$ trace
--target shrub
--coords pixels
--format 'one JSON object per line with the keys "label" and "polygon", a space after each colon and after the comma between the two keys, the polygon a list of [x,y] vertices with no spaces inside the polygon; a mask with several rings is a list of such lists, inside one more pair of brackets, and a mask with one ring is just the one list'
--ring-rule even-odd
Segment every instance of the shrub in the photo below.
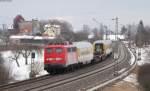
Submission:
{"label": "shrub", "polygon": [[144,65],[139,68],[138,81],[141,86],[146,90],[144,91],[150,91],[150,64],[146,64]]}

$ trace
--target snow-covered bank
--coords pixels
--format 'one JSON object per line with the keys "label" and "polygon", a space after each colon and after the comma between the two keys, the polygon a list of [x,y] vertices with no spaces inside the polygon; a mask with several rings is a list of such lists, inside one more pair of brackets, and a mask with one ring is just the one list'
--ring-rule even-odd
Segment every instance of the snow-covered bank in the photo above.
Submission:
{"label": "snow-covered bank", "polygon": [[[121,81],[115,84],[110,87],[105,87],[107,88],[102,91],[144,91],[142,87],[141,86],[138,81],[138,77],[139,67],[143,66],[145,64],[149,64],[150,62],[150,46],[146,46],[142,48],[138,48],[132,45],[131,48],[132,51],[136,53],[138,59],[139,57],[139,60],[137,60],[137,66],[132,73],[125,78]],[[131,57],[131,65],[133,62],[132,63],[133,58],[132,60],[132,54]],[[140,52],[140,55],[137,54]],[[128,45],[125,46],[128,47]]]}
{"label": "snow-covered bank", "polygon": [[132,73],[124,79],[122,80],[130,83],[133,83],[135,85],[139,85],[138,81],[137,80],[137,74]]}
{"label": "snow-covered bank", "polygon": [[[6,52],[1,52],[1,55],[4,60],[5,64],[7,65],[4,65],[10,68],[9,72],[10,70],[10,73],[11,77],[15,80],[11,80],[11,83],[15,81],[19,81],[27,79],[31,78],[29,76],[31,69],[31,53],[30,56],[28,58],[28,65],[25,65],[25,59],[20,53],[18,60],[18,64],[19,62],[20,67],[18,67],[16,61],[11,58],[13,58],[15,54],[14,55],[13,51],[4,51]],[[44,70],[43,50],[39,51],[34,51],[35,53],[34,66],[34,70],[38,77],[39,76],[47,74],[49,74],[45,71]]]}
{"label": "snow-covered bank", "polygon": [[[139,59],[137,62],[138,65],[141,66],[145,64],[150,63],[150,46],[145,46],[147,47],[140,48],[136,48],[136,52]],[[140,53],[140,55],[137,54]]]}
{"label": "snow-covered bank", "polygon": [[[137,74],[133,73],[132,73],[129,75],[124,79],[122,80],[126,82],[133,83],[134,85],[138,85],[137,76]],[[132,54],[136,51],[133,45],[130,49],[127,50],[131,53],[129,54],[131,54],[130,65],[134,65],[133,64],[135,61],[136,60],[134,55]],[[128,47],[128,45],[125,46]],[[137,51],[136,53],[138,53]]]}

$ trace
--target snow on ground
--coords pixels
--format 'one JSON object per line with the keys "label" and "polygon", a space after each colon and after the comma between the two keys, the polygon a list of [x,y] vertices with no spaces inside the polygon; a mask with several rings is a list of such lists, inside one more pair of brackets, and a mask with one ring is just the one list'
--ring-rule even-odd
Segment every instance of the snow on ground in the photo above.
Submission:
{"label": "snow on ground", "polygon": [[130,65],[133,65],[135,61],[135,57],[134,57],[132,49],[131,50],[129,49],[127,50],[130,52],[131,56]]}
{"label": "snow on ground", "polygon": [[[130,83],[133,83],[134,85],[138,85],[137,79],[137,75],[133,73],[132,73],[124,79],[122,80]],[[130,64],[130,65],[134,65],[133,64],[135,60],[135,58],[133,54],[135,52],[133,47],[132,49],[131,47],[131,51],[130,49],[128,49],[131,55]],[[127,46],[127,45],[126,44],[126,46]]]}
{"label": "snow on ground", "polygon": [[13,74],[12,75],[15,80],[22,80],[29,79],[29,74],[30,72],[28,64],[27,66],[17,67],[13,68],[14,70],[13,69]]}
{"label": "snow on ground", "polygon": [[135,85],[139,85],[138,81],[137,80],[137,75],[133,73],[132,73],[124,79],[122,80],[130,83],[133,83]]}
{"label": "snow on ground", "polygon": [[[136,52],[137,60],[138,58],[137,62],[138,66],[141,66],[146,63],[150,63],[150,45],[146,46],[142,47],[144,48],[139,48],[134,45],[131,45],[131,49],[130,53],[132,50],[133,53]],[[125,46],[129,48],[129,45],[128,47],[129,43],[128,41],[123,41],[125,45]],[[132,63],[134,59],[132,60],[131,61],[131,65]],[[133,56],[134,55],[131,55],[131,59]],[[138,55],[139,52],[141,55]]]}
{"label": "snow on ground", "polygon": [[[140,48],[140,49],[132,45],[131,48],[132,52],[136,52],[137,59],[140,59],[138,60],[137,60],[137,64],[138,66],[142,66],[143,64],[150,63],[150,46],[146,46],[142,48]],[[138,81],[137,80],[137,74],[133,73],[131,73],[131,74],[127,76],[127,77],[123,79],[124,80],[120,82],[125,83],[126,83],[126,82],[132,85],[131,87],[138,87],[139,85]],[[133,55],[131,55],[131,66],[133,64],[134,60],[135,59]],[[139,57],[138,54],[140,51],[141,55]],[[129,46],[127,45],[126,45],[127,47]]]}
{"label": "snow on ground", "polygon": [[[14,59],[13,61],[12,59],[10,58],[14,56],[14,53],[11,51],[4,51],[6,52],[1,52],[2,56],[4,60],[7,64],[7,67],[11,67],[11,74],[10,74],[12,78],[16,81],[18,81],[27,79],[31,78],[29,76],[31,69],[31,56],[29,56],[28,61],[28,65],[25,65],[25,59],[21,54],[19,57],[18,61],[20,65],[20,67],[18,67]],[[42,62],[44,62],[43,58],[44,60],[43,55],[43,51],[40,52],[34,51],[35,52],[34,67],[34,71],[36,72],[37,76],[41,76],[49,73],[45,72],[47,71],[44,71],[44,63]],[[11,83],[13,82],[12,80]]]}
{"label": "snow on ground", "polygon": [[38,75],[35,76],[37,77],[48,74],[48,72],[44,70],[42,70],[43,71],[40,71]]}
{"label": "snow on ground", "polygon": [[[103,91],[143,91],[141,87],[140,87],[137,79],[138,75],[137,72],[138,74],[138,67],[136,67],[133,73],[132,73],[125,78],[121,81],[116,83],[113,85],[112,85],[109,87],[104,88]],[[134,54],[135,52],[138,59],[139,58],[141,60],[137,60],[137,66],[142,66],[144,64],[150,63],[150,45],[148,46],[144,46],[146,47],[140,48],[140,49],[132,45],[131,44],[131,49]],[[131,58],[130,62],[131,60],[130,64],[132,65],[134,60],[134,56],[132,55],[131,54]],[[125,43],[126,47],[128,47],[128,43],[127,41],[123,42]],[[139,57],[138,57],[138,53],[140,50],[141,54]],[[98,91],[102,91],[100,90],[102,89],[98,90]],[[141,56],[141,59],[140,58]]]}
{"label": "snow on ground", "polygon": [[[137,57],[139,60],[137,62],[138,65],[141,66],[147,63],[150,63],[150,46],[145,46],[147,47],[140,48],[136,48]],[[141,55],[138,55],[139,51]]]}

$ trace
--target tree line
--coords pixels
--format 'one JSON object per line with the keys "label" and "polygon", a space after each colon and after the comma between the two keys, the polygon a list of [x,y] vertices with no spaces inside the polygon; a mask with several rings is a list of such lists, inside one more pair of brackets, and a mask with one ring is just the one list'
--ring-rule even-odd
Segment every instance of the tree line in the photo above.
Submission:
{"label": "tree line", "polygon": [[141,47],[145,45],[149,45],[150,43],[150,39],[149,41],[150,37],[150,26],[144,26],[143,22],[144,21],[140,20],[139,24],[135,25],[136,24],[125,26],[127,27],[123,26],[121,29],[121,34],[124,34],[125,35],[127,40],[132,41],[132,43],[134,43],[137,47]]}

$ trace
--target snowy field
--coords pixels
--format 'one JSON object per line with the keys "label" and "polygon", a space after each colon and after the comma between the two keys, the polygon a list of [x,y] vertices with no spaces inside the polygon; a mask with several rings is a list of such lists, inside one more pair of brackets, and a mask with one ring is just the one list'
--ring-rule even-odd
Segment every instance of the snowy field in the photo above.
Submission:
{"label": "snowy field", "polygon": [[[137,59],[137,64],[138,66],[142,66],[142,65],[150,63],[150,45],[148,46],[146,46],[142,48],[139,48],[132,46],[131,47],[132,52],[136,53],[137,58],[138,60]],[[123,81],[131,83],[135,85],[136,86],[140,85],[139,84],[137,80],[137,74],[133,73],[132,73],[124,79],[123,80]],[[131,57],[131,63],[133,59]],[[128,47],[127,44],[126,46]],[[139,54],[141,55],[138,55]]]}
{"label": "snowy field", "polygon": [[[11,51],[4,51],[6,52],[1,52],[2,58],[4,59],[5,65],[6,66],[11,70],[9,70],[10,72],[10,77],[14,79],[9,82],[11,83],[15,81],[19,81],[27,79],[31,78],[29,76],[29,75],[31,71],[31,53],[30,56],[28,58],[28,65],[25,65],[25,58],[20,54],[18,61],[20,66],[21,67],[18,67],[16,61],[11,59],[14,57],[14,53]],[[43,58],[44,60],[43,54],[43,50],[40,52],[35,51],[34,67],[34,70],[37,75],[35,76],[39,76],[43,75],[48,74],[45,70],[44,72],[44,63],[42,62],[44,62]]]}
{"label": "snowy field", "polygon": [[[138,60],[137,61],[137,66],[134,70],[134,71],[121,81],[116,83],[109,87],[109,86],[103,89],[103,91],[143,91],[139,83],[138,82],[138,70],[139,70],[138,68],[145,64],[149,64],[150,62],[150,45],[148,46],[146,46],[142,48],[138,48],[132,45],[131,48],[131,49],[134,54],[135,52]],[[131,57],[130,64],[133,64],[134,59],[132,54]],[[128,46],[128,42],[124,42],[126,46],[127,48]],[[139,54],[139,51],[141,55],[137,55]],[[102,90],[97,90],[100,91]]]}

